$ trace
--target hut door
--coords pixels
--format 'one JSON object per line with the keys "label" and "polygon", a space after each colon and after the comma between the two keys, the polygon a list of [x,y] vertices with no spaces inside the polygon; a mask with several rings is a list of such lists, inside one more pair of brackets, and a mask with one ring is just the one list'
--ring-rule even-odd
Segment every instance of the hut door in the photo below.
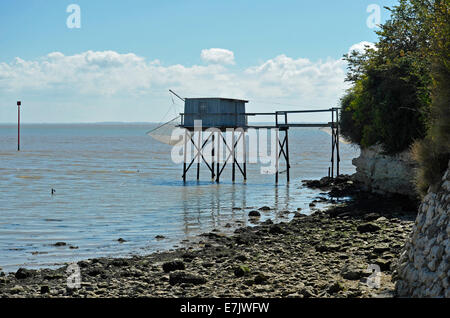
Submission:
{"label": "hut door", "polygon": [[205,102],[201,102],[199,105],[199,113],[202,114],[206,114],[207,112],[207,103]]}
{"label": "hut door", "polygon": [[208,113],[207,103],[205,102],[200,102],[199,105],[199,111],[198,109],[199,115],[199,119],[202,120],[202,125],[207,125],[208,123],[204,121],[207,121],[207,111]]}

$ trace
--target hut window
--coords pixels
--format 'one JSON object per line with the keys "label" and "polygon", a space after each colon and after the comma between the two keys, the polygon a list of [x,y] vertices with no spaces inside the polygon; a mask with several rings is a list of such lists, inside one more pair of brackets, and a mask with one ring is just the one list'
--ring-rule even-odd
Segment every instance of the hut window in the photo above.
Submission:
{"label": "hut window", "polygon": [[207,103],[203,102],[199,104],[199,113],[207,113]]}

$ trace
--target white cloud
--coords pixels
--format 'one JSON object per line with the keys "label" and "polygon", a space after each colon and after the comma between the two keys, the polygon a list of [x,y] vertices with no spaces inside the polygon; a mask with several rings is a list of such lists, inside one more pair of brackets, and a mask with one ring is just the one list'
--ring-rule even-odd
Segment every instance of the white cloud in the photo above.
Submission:
{"label": "white cloud", "polygon": [[227,64],[235,64],[234,57],[234,53],[231,51],[226,49],[216,48],[212,48],[210,49],[206,49],[202,50],[201,55],[202,60],[208,63]]}
{"label": "white cloud", "polygon": [[374,43],[366,41],[361,41],[363,42],[360,42],[351,46],[348,53],[351,53],[352,51],[356,51],[360,53],[364,53],[365,52],[367,48],[374,49],[376,49],[376,47]]}
{"label": "white cloud", "polygon": [[[39,59],[27,60],[17,58],[11,63],[0,62],[0,94],[14,100],[19,97],[27,98],[29,102],[42,105],[43,109],[35,112],[46,121],[69,121],[73,120],[88,121],[120,120],[137,121],[158,121],[166,112],[166,104],[170,105],[166,93],[170,87],[186,97],[205,96],[216,96],[249,99],[251,111],[271,111],[282,109],[296,109],[294,106],[274,106],[275,103],[290,105],[300,105],[306,108],[319,108],[336,106],[348,84],[344,82],[345,76],[345,62],[341,59],[332,59],[313,61],[303,58],[295,58],[281,55],[244,69],[228,68],[227,65],[234,63],[234,56],[231,51],[220,49],[202,50],[202,60],[216,62],[205,65],[184,66],[179,64],[165,65],[158,60],[147,60],[132,53],[124,54],[112,51],[95,52],[91,51],[67,56],[59,52],[53,52]],[[69,113],[61,114],[61,118],[54,118],[55,111],[62,104],[70,101],[72,109],[78,107],[86,112],[86,108],[94,104],[98,113],[97,117],[73,119]],[[5,99],[0,100],[0,121],[14,120],[13,109],[5,104]],[[130,104],[142,110],[130,112],[127,108]],[[351,47],[356,49],[361,47],[361,42]]]}

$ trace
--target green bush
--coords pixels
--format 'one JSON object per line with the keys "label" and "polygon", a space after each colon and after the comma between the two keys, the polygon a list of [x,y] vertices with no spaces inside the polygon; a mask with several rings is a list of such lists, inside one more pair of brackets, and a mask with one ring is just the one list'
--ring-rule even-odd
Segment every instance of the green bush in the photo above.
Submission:
{"label": "green bush", "polygon": [[387,154],[394,154],[408,149],[414,140],[423,138],[426,133],[427,121],[429,114],[430,93],[427,88],[431,82],[428,70],[417,70],[425,67],[425,63],[415,63],[414,58],[405,56],[396,59],[387,65],[378,65],[374,64],[366,66],[366,74],[358,79],[353,86],[341,100],[341,128],[342,134],[353,142],[365,147],[380,144]]}
{"label": "green bush", "polygon": [[433,13],[428,15],[427,17],[432,27],[430,31],[432,38],[429,52],[433,61],[431,74],[433,79],[431,114],[431,119],[426,138],[422,140],[416,141],[412,148],[412,152],[413,156],[418,163],[419,167],[416,179],[416,185],[420,194],[424,195],[430,186],[434,187],[438,185],[444,172],[447,169],[450,158],[450,6],[449,2],[443,1],[437,1]]}
{"label": "green bush", "polygon": [[367,49],[365,53],[353,52],[344,56],[348,63],[347,81],[353,84],[341,101],[341,131],[343,136],[364,148],[374,145],[381,145],[387,154],[394,154],[410,148],[419,165],[417,176],[417,187],[422,195],[432,185],[437,183],[447,167],[450,155],[450,2],[446,0],[399,0],[399,4],[390,10],[392,14],[390,19],[378,30],[379,39],[375,49]]}

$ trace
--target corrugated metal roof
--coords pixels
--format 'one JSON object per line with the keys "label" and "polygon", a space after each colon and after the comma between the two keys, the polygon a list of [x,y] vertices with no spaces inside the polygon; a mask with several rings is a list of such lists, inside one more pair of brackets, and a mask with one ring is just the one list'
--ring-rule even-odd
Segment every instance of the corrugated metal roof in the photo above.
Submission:
{"label": "corrugated metal roof", "polygon": [[201,98],[184,98],[187,100],[200,100],[217,99],[222,100],[237,101],[246,103],[250,102],[248,100],[236,99],[232,98],[214,97],[203,97]]}

